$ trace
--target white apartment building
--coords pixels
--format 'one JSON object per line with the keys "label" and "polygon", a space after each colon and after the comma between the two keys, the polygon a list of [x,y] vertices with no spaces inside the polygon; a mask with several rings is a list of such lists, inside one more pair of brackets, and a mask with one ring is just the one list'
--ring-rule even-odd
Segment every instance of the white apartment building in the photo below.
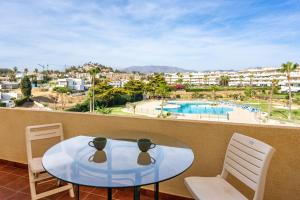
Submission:
{"label": "white apartment building", "polygon": [[67,87],[72,90],[83,91],[85,90],[84,81],[85,80],[73,78],[66,78],[64,79],[58,79],[57,82],[57,87]]}
{"label": "white apartment building", "polygon": [[[273,78],[279,81],[279,86],[281,86],[281,91],[285,93],[288,89],[288,84],[286,74],[278,71],[278,68],[268,67],[264,68],[255,68],[237,71],[213,71],[207,72],[185,73],[169,73],[165,74],[165,79],[169,84],[173,84],[177,83],[181,79],[183,83],[188,83],[196,85],[219,85],[220,80],[221,76],[229,76],[229,81],[228,85],[231,86],[271,86]],[[300,69],[291,73],[292,92],[293,90],[295,92],[300,91]]]}

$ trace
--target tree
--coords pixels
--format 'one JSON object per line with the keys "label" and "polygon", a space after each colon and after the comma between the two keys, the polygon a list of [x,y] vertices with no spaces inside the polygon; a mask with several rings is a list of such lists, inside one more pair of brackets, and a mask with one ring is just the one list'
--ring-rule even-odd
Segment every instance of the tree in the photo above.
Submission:
{"label": "tree", "polygon": [[130,79],[132,80],[130,80],[124,85],[124,89],[127,90],[127,91],[130,95],[132,97],[132,101],[139,101],[143,99],[144,89],[145,87],[143,82],[139,80]]}
{"label": "tree", "polygon": [[214,85],[213,84],[210,88],[212,92],[213,100],[216,100],[216,91],[218,90],[218,86]]}
{"label": "tree", "polygon": [[288,119],[291,120],[291,116],[292,112],[291,108],[292,106],[292,99],[291,82],[291,72],[296,70],[299,66],[299,64],[298,63],[294,63],[289,61],[290,62],[284,63],[281,65],[280,73],[281,72],[285,73],[287,78],[289,90],[289,112]]}
{"label": "tree", "polygon": [[272,81],[272,85],[270,93],[269,101],[268,110],[268,118],[269,120],[271,115],[272,109],[272,104],[273,94],[275,89],[278,85],[279,80],[273,79]]}
{"label": "tree", "polygon": [[246,87],[244,91],[244,93],[246,97],[250,97],[251,98],[254,94],[254,89],[253,91],[252,87]]}
{"label": "tree", "polygon": [[226,76],[222,75],[221,77],[220,75],[219,85],[224,86],[228,86],[229,84],[230,79],[229,76]]}
{"label": "tree", "polygon": [[31,92],[32,88],[31,82],[28,76],[24,76],[22,80],[21,81],[20,85],[21,91],[24,97],[29,98],[31,96]]}
{"label": "tree", "polygon": [[28,68],[25,68],[24,70],[24,74],[27,75],[28,73]]}
{"label": "tree", "polygon": [[249,76],[250,82],[250,86],[252,86],[254,77],[255,76],[251,73]]}
{"label": "tree", "polygon": [[134,103],[128,103],[126,104],[127,106],[132,108],[133,109],[133,113],[135,116],[137,105],[139,104],[136,102],[132,102]]}
{"label": "tree", "polygon": [[240,86],[243,86],[243,80],[244,76],[242,75],[240,75],[239,78],[240,82]]}
{"label": "tree", "polygon": [[96,76],[100,71],[99,67],[93,67],[88,70],[90,71],[88,71],[92,78],[92,102],[90,110],[90,112],[94,112],[95,108],[95,88],[94,90],[95,82],[95,78]]}
{"label": "tree", "polygon": [[36,74],[38,73],[38,69],[36,67],[34,70],[35,75]]}
{"label": "tree", "polygon": [[149,95],[151,97],[155,97],[156,95],[156,91],[157,91],[156,89],[162,84],[168,85],[167,84],[167,82],[166,82],[164,77],[160,74],[156,74],[154,75],[149,77],[149,81],[148,82],[145,86],[145,90]]}
{"label": "tree", "polygon": [[178,79],[176,81],[177,83],[182,84],[183,82],[183,74],[182,74],[178,72],[177,74],[176,74]]}
{"label": "tree", "polygon": [[68,93],[71,93],[71,90],[69,88],[65,87],[57,87],[53,88],[53,90],[54,91],[58,94],[59,94],[62,107],[62,110],[64,110],[65,106],[65,98]]}
{"label": "tree", "polygon": [[128,94],[124,89],[125,88],[111,88],[100,94],[96,94],[96,105],[99,106],[103,105],[106,106],[124,105],[125,104],[130,100],[130,96]]}
{"label": "tree", "polygon": [[168,74],[165,76],[169,78],[169,84],[172,84],[172,74]]}
{"label": "tree", "polygon": [[168,96],[169,98],[170,92],[171,91],[169,86],[166,84],[160,84],[156,89],[156,94],[160,96],[162,101],[161,104],[161,108],[160,117],[163,117],[163,108],[165,101],[165,100]]}
{"label": "tree", "polygon": [[190,86],[192,83],[192,77],[193,77],[192,73],[189,73],[189,80]]}
{"label": "tree", "polygon": [[17,66],[13,67],[13,70],[15,74],[18,72],[18,68],[16,67]]}
{"label": "tree", "polygon": [[204,76],[204,83],[205,85],[209,85],[209,79],[207,74],[205,75]]}

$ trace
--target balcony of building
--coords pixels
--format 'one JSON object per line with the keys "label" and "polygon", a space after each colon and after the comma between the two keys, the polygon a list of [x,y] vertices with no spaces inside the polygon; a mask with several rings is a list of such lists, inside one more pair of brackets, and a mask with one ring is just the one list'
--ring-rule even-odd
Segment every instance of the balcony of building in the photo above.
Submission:
{"label": "balcony of building", "polygon": [[[217,176],[221,171],[227,146],[231,136],[235,132],[241,133],[258,139],[274,147],[277,150],[273,157],[268,171],[264,199],[267,200],[294,200],[299,199],[300,193],[300,129],[296,127],[272,126],[200,121],[188,121],[134,117],[108,116],[104,115],[61,112],[32,111],[17,109],[8,109],[2,108],[0,114],[0,199],[30,199],[27,169],[26,166],[27,162],[25,140],[25,127],[31,125],[54,123],[59,122],[63,124],[65,139],[80,135],[87,135],[96,136],[100,134],[109,137],[135,138],[138,135],[144,134],[149,135],[154,134],[158,134],[178,139],[191,147],[195,156],[195,160],[191,168],[176,178],[161,183],[160,190],[162,194],[160,199],[189,199],[191,197],[184,185],[184,178],[188,176]],[[94,188],[83,187],[82,190],[83,199],[105,199],[105,191]],[[233,177],[229,177],[228,181],[237,188],[246,196],[250,199],[253,197],[253,192],[240,182]],[[131,191],[126,189],[112,191],[114,199],[132,199]],[[45,151],[46,146],[53,145],[53,141],[49,140],[35,147],[35,152],[39,154]],[[152,186],[145,186],[143,190],[141,199],[152,199]],[[69,199],[67,192],[50,197],[46,199]],[[40,185],[39,192],[51,187],[55,187],[55,182],[50,182],[44,185]]]}

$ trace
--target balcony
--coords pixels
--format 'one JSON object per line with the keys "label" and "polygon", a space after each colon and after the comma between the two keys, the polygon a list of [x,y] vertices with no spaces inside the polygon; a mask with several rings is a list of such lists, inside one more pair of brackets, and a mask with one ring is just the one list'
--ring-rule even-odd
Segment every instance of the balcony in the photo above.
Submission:
{"label": "balcony", "polygon": [[[289,200],[298,199],[300,195],[300,161],[299,157],[300,147],[300,128],[295,127],[269,126],[198,121],[187,121],[133,117],[107,116],[103,115],[61,112],[32,111],[17,109],[5,109],[0,109],[0,199],[30,199],[27,170],[26,168],[25,127],[29,125],[33,125],[60,122],[63,124],[65,138],[69,138],[79,135],[96,135],[100,133],[110,137],[119,137],[134,138],[139,134],[160,134],[180,140],[188,145],[193,149],[195,156],[195,160],[192,167],[187,171],[181,175],[168,181],[161,183],[162,199],[186,199],[191,197],[184,185],[183,181],[184,177],[195,175],[200,176],[215,176],[221,172],[226,148],[232,133],[237,132],[245,134],[263,141],[269,144],[275,148],[276,152],[271,162],[267,178],[265,193],[265,200],[289,199]],[[105,199],[105,191],[99,189],[83,187],[81,192],[85,195],[84,199]],[[244,194],[251,199],[254,193],[233,177],[229,177],[229,181]],[[131,199],[131,194],[129,190],[114,190],[114,199]],[[35,146],[35,153],[40,154],[45,150],[44,146],[52,145],[54,141],[47,141],[43,145]],[[151,194],[152,186],[144,187],[142,199],[152,199]],[[66,194],[55,195],[47,199],[68,199]],[[49,187],[54,187],[55,183],[51,182],[40,186],[40,191]]]}

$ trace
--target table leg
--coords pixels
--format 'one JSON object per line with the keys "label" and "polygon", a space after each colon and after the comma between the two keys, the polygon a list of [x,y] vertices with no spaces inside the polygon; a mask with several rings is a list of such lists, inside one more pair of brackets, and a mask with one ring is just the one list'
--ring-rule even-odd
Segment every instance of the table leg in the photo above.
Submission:
{"label": "table leg", "polygon": [[154,187],[155,185],[154,192],[154,200],[159,200],[159,183],[155,183]]}
{"label": "table leg", "polygon": [[80,198],[80,187],[81,186],[77,185],[77,190],[76,199],[79,200]]}
{"label": "table leg", "polygon": [[107,188],[107,200],[112,200],[112,188]]}
{"label": "table leg", "polygon": [[134,187],[134,200],[140,200],[140,188],[141,187],[138,186]]}

